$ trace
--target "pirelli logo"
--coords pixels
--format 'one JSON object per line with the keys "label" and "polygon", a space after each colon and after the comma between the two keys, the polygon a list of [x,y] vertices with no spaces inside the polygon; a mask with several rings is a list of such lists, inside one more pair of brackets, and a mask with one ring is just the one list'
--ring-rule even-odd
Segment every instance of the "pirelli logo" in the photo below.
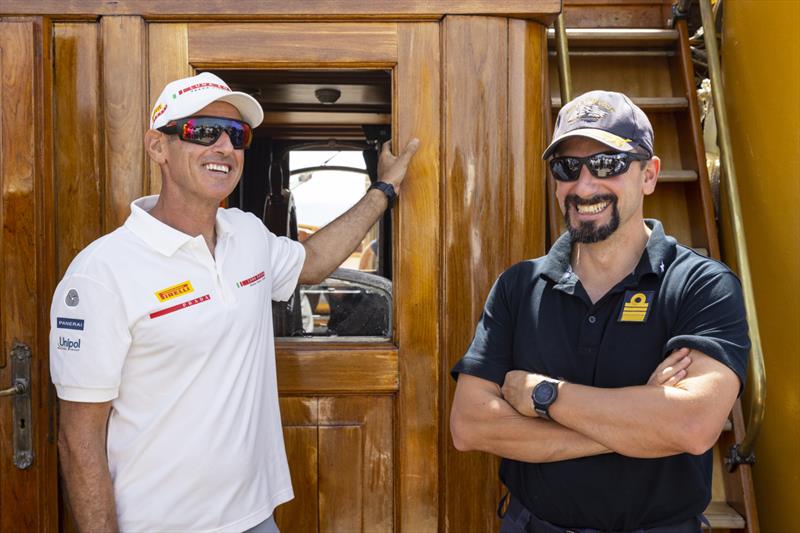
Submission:
{"label": "pirelli logo", "polygon": [[624,299],[624,304],[618,320],[620,322],[629,322],[642,323],[646,321],[649,315],[650,310],[654,294],[654,291],[626,291]]}
{"label": "pirelli logo", "polygon": [[164,302],[186,294],[194,292],[194,288],[189,280],[160,290],[154,293],[160,302]]}

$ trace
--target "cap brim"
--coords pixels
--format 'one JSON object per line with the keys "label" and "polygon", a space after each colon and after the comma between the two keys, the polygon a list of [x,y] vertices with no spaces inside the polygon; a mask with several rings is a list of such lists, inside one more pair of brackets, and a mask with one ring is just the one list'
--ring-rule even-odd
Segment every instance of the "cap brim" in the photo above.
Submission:
{"label": "cap brim", "polygon": [[232,92],[214,100],[215,101],[223,101],[229,103],[238,109],[241,115],[243,120],[249,124],[254,129],[263,122],[264,114],[261,106],[256,99],[246,93],[240,92]]}
{"label": "cap brim", "polygon": [[636,145],[632,144],[630,139],[623,138],[603,130],[590,128],[583,128],[570,131],[554,139],[543,153],[542,158],[547,159],[554,153],[557,147],[563,140],[573,137],[580,137],[589,138],[601,143],[614,150],[622,152],[630,152],[635,150]]}

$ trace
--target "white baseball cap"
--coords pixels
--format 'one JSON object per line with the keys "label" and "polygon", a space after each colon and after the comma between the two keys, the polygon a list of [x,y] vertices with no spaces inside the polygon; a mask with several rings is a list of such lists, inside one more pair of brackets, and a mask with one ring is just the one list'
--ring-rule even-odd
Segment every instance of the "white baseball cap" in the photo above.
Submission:
{"label": "white baseball cap", "polygon": [[251,96],[245,93],[232,91],[228,85],[217,76],[209,72],[204,72],[195,76],[173,81],[166,85],[155,103],[150,116],[150,129],[157,129],[174,120],[190,116],[215,101],[222,101],[232,104],[240,113],[243,120],[253,128],[257,127],[263,120],[263,111],[259,103]]}

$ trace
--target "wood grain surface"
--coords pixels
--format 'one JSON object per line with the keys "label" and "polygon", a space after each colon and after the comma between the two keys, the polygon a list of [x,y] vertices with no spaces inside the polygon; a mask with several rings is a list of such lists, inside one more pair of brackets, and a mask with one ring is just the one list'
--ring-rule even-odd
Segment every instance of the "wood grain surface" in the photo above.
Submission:
{"label": "wood grain surface", "polygon": [[130,203],[145,193],[145,156],[143,139],[147,126],[148,108],[147,104],[146,41],[146,28],[143,19],[135,16],[103,17],[100,21],[100,32],[102,51],[102,102],[106,185],[104,191],[104,232],[112,231],[122,224],[130,213]]}
{"label": "wood grain surface", "polygon": [[298,23],[273,22],[267,24],[225,23],[196,23],[188,26],[189,62],[196,67],[222,67],[226,66],[272,68],[284,66],[301,67],[321,67],[330,68],[356,63],[366,66],[391,66],[397,61],[397,26],[393,23],[375,23],[365,24],[344,22],[336,23],[310,22]]}
{"label": "wood grain surface", "polygon": [[58,23],[54,27],[55,73],[54,79],[55,111],[55,153],[56,213],[57,275],[60,280],[71,261],[84,247],[103,234],[103,197],[105,188],[102,140],[99,49],[98,51],[98,25],[94,23]]}
{"label": "wood grain surface", "polygon": [[52,117],[52,28],[48,21],[37,18],[0,20],[0,195],[0,256],[2,263],[0,274],[0,337],[2,344],[0,363],[0,390],[12,385],[12,366],[9,359],[14,342],[24,343],[31,351],[29,392],[31,413],[24,421],[32,436],[33,463],[25,470],[15,467],[14,430],[16,423],[12,411],[14,400],[10,397],[0,399],[0,531],[35,531],[56,529],[58,508],[56,455],[53,424],[54,404],[49,377],[48,343],[50,298],[55,284],[50,270],[55,268],[55,254],[53,246]]}
{"label": "wood grain surface", "polygon": [[[507,147],[508,143],[508,20],[485,17],[447,17],[444,22],[444,140],[444,212],[443,225],[444,273],[442,326],[444,366],[442,374],[442,386],[445,393],[445,419],[449,415],[455,384],[447,372],[463,354],[468,346],[489,291],[496,278],[508,265],[506,240],[510,233],[508,212],[509,200]],[[445,463],[446,479],[443,528],[448,531],[497,531],[499,524],[492,510],[496,506],[500,491],[497,476],[498,459],[487,454],[456,452],[446,431]]]}
{"label": "wood grain surface", "polygon": [[419,137],[421,145],[410,165],[393,224],[397,228],[395,289],[397,342],[400,349],[399,369],[401,386],[398,396],[398,415],[396,427],[398,474],[398,532],[431,531],[436,529],[439,512],[439,425],[442,415],[439,388],[441,367],[439,345],[439,311],[441,244],[441,120],[441,55],[439,25],[434,23],[399,24],[398,63],[393,77],[397,123],[395,152],[399,151],[411,137]]}
{"label": "wood grain surface", "polygon": [[346,19],[437,20],[448,14],[509,16],[534,19],[549,25],[561,9],[561,0],[506,0],[502,2],[483,0],[441,0],[434,2],[426,0],[405,0],[401,2],[394,0],[304,0],[300,2],[288,2],[284,0],[241,0],[234,2],[227,0],[207,0],[203,2],[187,2],[179,0],[82,0],[40,0],[33,2],[22,0],[5,0],[0,9],[0,14],[25,14],[58,15],[94,19],[99,16],[139,15],[151,20],[189,19],[258,20],[293,19]]}

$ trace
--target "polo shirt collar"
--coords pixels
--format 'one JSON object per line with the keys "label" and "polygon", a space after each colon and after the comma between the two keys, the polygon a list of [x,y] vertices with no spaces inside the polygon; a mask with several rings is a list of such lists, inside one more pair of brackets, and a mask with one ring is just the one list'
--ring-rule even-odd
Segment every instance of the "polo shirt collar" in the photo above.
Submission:
{"label": "polo shirt collar", "polygon": [[[651,233],[642,256],[633,273],[634,277],[638,282],[644,275],[653,274],[662,277],[676,255],[676,240],[669,236],[665,235],[662,224],[658,220],[652,219],[645,219],[645,224],[651,229]],[[542,275],[556,283],[555,288],[572,294],[578,279],[570,264],[572,245],[569,233],[566,232],[559,237],[545,257]]]}
{"label": "polo shirt collar", "polygon": [[646,246],[639,263],[634,271],[634,275],[637,280],[648,274],[654,274],[662,278],[666,270],[675,258],[677,251],[677,241],[672,237],[665,234],[662,224],[658,220],[652,219],[645,219],[646,225],[652,230]]}
{"label": "polo shirt collar", "polygon": [[[148,213],[157,203],[159,196],[153,195],[140,198],[131,203],[131,213],[125,223],[126,227],[145,242],[149,246],[165,256],[172,256],[180,248],[195,238],[165,224]],[[218,240],[227,238],[233,232],[230,224],[221,214],[221,208],[216,214],[216,231]]]}

